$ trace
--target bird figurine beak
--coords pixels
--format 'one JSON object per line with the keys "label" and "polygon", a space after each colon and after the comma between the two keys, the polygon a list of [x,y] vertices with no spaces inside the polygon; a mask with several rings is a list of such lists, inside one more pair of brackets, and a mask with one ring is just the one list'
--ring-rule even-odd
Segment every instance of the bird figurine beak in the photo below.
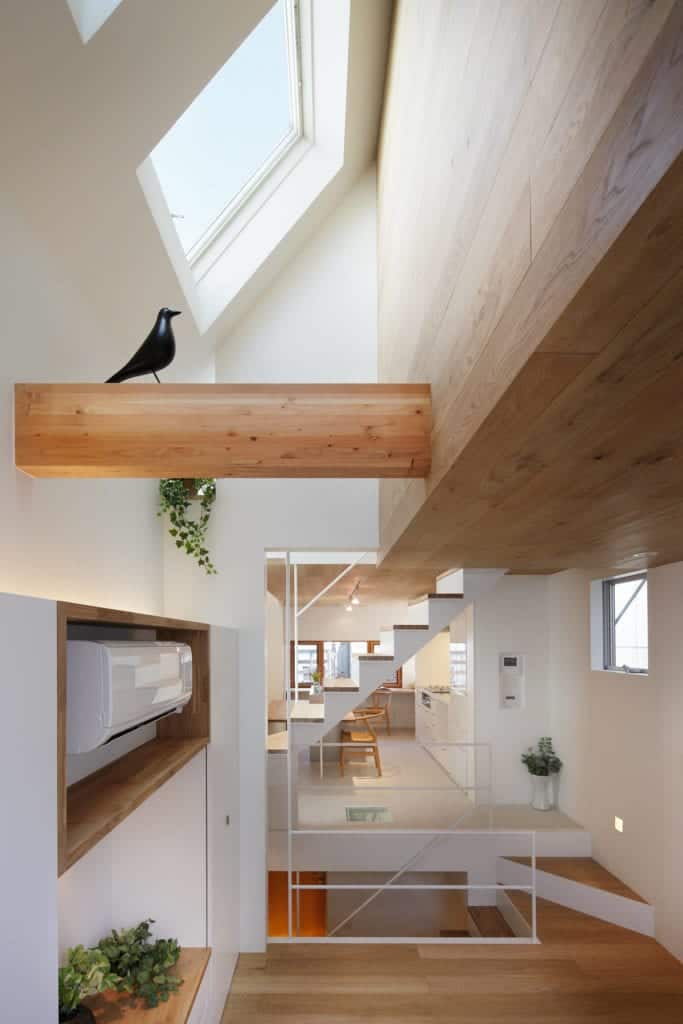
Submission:
{"label": "bird figurine beak", "polygon": [[169,313],[169,318],[172,318],[182,314],[182,311],[178,310],[170,310]]}

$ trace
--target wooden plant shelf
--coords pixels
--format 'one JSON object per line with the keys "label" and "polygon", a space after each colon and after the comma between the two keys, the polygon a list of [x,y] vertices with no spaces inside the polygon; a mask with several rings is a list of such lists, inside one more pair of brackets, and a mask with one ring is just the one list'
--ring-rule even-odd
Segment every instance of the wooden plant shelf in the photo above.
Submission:
{"label": "wooden plant shelf", "polygon": [[[58,816],[58,871],[60,876],[109,833],[208,744],[210,736],[209,628],[206,624],[106,608],[60,602],[57,606],[58,677],[57,682],[58,727],[57,744]],[[180,714],[168,716],[157,723],[157,737],[138,747],[67,788],[66,781],[66,748],[67,646],[68,630],[71,625],[97,625],[100,634],[106,627],[154,630],[157,639],[190,644],[193,657],[193,691],[191,699]]]}
{"label": "wooden plant shelf", "polygon": [[110,832],[207,745],[208,739],[170,739],[156,738],[67,788],[67,820],[64,870],[66,870]]}
{"label": "wooden plant shelf", "polygon": [[21,383],[15,385],[15,461],[18,468],[35,477],[297,477],[382,478],[425,477],[430,470],[431,400],[429,384],[59,384]]}
{"label": "wooden plant shelf", "polygon": [[157,1024],[184,1024],[188,1021],[211,955],[211,948],[186,947],[181,950],[179,961],[171,973],[176,973],[183,978],[183,983],[177,991],[170,996],[169,1000],[155,1008],[148,1009],[142,1000],[132,998],[126,993],[120,993],[110,990],[85,1000],[85,1004],[93,1011],[97,1024]]}

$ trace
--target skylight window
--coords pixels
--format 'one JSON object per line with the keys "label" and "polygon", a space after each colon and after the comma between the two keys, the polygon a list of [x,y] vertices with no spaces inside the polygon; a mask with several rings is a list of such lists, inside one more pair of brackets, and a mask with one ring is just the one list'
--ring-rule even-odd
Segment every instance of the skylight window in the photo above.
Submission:
{"label": "skylight window", "polygon": [[303,135],[298,60],[298,4],[293,0],[278,0],[272,8],[152,151],[150,158],[185,255],[190,262],[195,261],[249,199],[284,156]]}

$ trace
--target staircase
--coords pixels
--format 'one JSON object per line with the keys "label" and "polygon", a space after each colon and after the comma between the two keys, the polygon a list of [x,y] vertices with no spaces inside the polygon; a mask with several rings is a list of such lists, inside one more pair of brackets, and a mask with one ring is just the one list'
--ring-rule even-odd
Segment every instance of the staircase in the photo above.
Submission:
{"label": "staircase", "polygon": [[514,937],[515,933],[499,909],[494,906],[470,906],[469,910],[470,928],[469,934],[475,937],[486,938],[509,938]]}
{"label": "staircase", "polygon": [[378,686],[390,679],[394,673],[428,643],[472,602],[495,585],[506,570],[487,570],[455,570],[443,574],[438,578],[435,592],[423,596],[411,602],[415,622],[394,625],[390,630],[382,631],[379,646],[375,653],[355,657],[352,669],[352,678],[347,680],[336,679],[324,684],[324,704],[311,704],[305,700],[293,701],[291,719],[292,741],[294,747],[309,746],[317,742],[341,721],[346,714],[364,702]]}
{"label": "staircase", "polygon": [[[648,936],[654,936],[654,908],[598,863],[590,857],[537,857],[536,881],[537,896],[570,909]],[[531,863],[528,857],[502,857],[498,859],[497,876],[498,883],[530,885],[531,881]]]}

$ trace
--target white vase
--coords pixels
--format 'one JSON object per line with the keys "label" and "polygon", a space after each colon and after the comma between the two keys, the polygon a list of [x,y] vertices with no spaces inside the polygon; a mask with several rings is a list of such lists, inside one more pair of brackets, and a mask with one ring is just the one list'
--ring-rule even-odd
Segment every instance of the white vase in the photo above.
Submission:
{"label": "white vase", "polygon": [[541,811],[548,811],[552,809],[553,805],[551,776],[541,776],[531,775],[532,787],[532,795],[531,806],[535,809]]}

